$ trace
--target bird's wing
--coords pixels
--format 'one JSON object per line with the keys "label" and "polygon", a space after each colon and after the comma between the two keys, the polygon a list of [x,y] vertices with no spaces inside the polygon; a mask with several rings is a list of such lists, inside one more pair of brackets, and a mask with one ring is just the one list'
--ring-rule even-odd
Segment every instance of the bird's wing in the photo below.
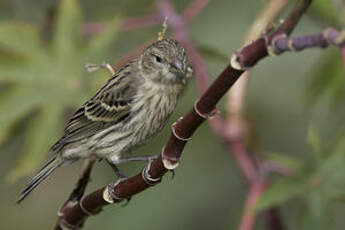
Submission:
{"label": "bird's wing", "polygon": [[135,74],[130,72],[130,67],[127,66],[114,75],[96,94],[96,95],[83,105],[74,115],[68,123],[64,131],[64,135],[59,142],[66,143],[72,142],[89,137],[106,128],[117,123],[128,116],[136,93],[136,86],[139,83],[135,83],[138,79],[135,78]]}

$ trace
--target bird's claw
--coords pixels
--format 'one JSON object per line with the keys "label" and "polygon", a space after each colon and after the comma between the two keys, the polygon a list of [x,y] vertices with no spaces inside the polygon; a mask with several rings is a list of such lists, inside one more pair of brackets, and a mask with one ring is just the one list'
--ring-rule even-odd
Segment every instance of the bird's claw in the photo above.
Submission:
{"label": "bird's claw", "polygon": [[150,172],[151,165],[154,160],[154,159],[158,158],[155,154],[154,158],[148,160],[148,164],[142,171],[142,177],[146,184],[150,186],[152,186],[160,182],[161,182],[161,178],[160,177],[158,178],[154,178],[150,175],[149,170]]}
{"label": "bird's claw", "polygon": [[107,185],[107,194],[104,194],[104,199],[110,203],[119,202],[123,200],[123,199],[127,199],[129,198],[124,198],[118,197],[115,193],[115,187],[121,183],[122,182],[126,180],[128,178],[121,174],[118,179],[117,179],[115,183],[111,183]]}

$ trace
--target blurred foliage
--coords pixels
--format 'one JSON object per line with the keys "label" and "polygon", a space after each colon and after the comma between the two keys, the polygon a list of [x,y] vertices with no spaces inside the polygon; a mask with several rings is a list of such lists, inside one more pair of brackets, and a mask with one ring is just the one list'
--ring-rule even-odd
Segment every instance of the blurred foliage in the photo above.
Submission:
{"label": "blurred foliage", "polygon": [[301,226],[305,226],[308,229],[332,229],[331,214],[330,212],[332,203],[338,202],[345,199],[345,137],[343,136],[330,148],[322,147],[320,136],[315,127],[311,126],[308,132],[308,141],[312,150],[308,155],[308,160],[302,160],[295,157],[289,157],[285,156],[287,162],[304,162],[297,167],[294,168],[292,177],[283,177],[278,179],[270,185],[255,207],[255,211],[260,211],[273,205],[280,205],[285,202],[292,199],[296,200],[301,199],[305,202],[307,216],[306,214],[302,221]]}
{"label": "blurred foliage", "polygon": [[306,92],[308,96],[308,100],[310,103],[314,103],[325,97],[329,99],[332,102],[333,106],[337,106],[341,102],[343,101],[345,94],[345,73],[343,61],[341,55],[340,50],[333,50],[322,57],[311,72],[312,77],[310,81],[307,86]]}
{"label": "blurred foliage", "polygon": [[[104,33],[89,37],[80,35],[80,25],[83,21],[108,21],[116,15],[128,16],[139,16],[151,12],[155,5],[154,0],[132,1],[120,0],[80,1],[68,0],[0,0],[0,94],[0,140],[3,147],[0,151],[3,157],[0,168],[5,174],[12,167],[8,165],[15,157],[19,159],[9,175],[12,180],[29,173],[41,163],[50,146],[55,142],[70,112],[88,98],[110,75],[103,70],[89,75],[84,68],[85,63],[101,63],[106,58],[126,52],[155,37],[157,31],[149,29],[117,33],[117,17]],[[264,157],[289,169],[293,175],[272,177],[273,182],[255,208],[256,212],[270,206],[282,204],[283,219],[288,229],[331,229],[336,223],[343,229],[343,216],[332,221],[334,204],[343,214],[345,206],[341,206],[345,196],[345,132],[335,140],[325,134],[326,128],[320,127],[320,133],[315,127],[319,125],[343,130],[344,117],[333,119],[339,112],[329,111],[329,105],[339,108],[345,100],[345,76],[341,56],[336,48],[330,47],[327,51],[315,49],[298,53],[288,53],[279,57],[266,59],[253,69],[249,84],[247,103],[247,115],[257,134],[257,151],[267,151]],[[90,218],[85,229],[103,228],[112,230],[115,222],[118,229],[150,229],[154,223],[156,229],[235,229],[239,223],[247,190],[233,160],[208,127],[200,128],[191,142],[187,145],[182,164],[174,181],[166,180],[158,187],[135,198],[135,203],[120,211],[103,213],[96,218]],[[264,1],[234,1],[220,0],[211,2],[188,27],[190,35],[208,65],[211,79],[216,77],[228,62],[229,55],[237,49]],[[10,186],[0,184],[0,198],[3,205],[0,211],[10,229],[20,226],[26,229],[46,229],[56,221],[56,209],[66,198],[78,174],[71,168],[65,168],[57,173],[53,183],[47,183],[35,192],[30,203],[30,199],[20,208],[12,206],[22,184]],[[314,0],[309,16],[304,18],[296,29],[296,34],[318,32],[329,25],[344,26],[344,0]],[[191,84],[177,110],[176,119],[191,107],[196,97],[195,85]],[[113,173],[105,171],[96,173],[90,186],[95,189],[113,180]],[[144,148],[144,153],[160,150],[170,131],[168,127],[157,140]],[[51,21],[45,16],[58,5],[56,19]],[[174,0],[177,10],[182,11],[188,1]],[[139,170],[130,164],[122,166],[136,174]],[[23,219],[22,223],[17,223],[18,212]],[[255,229],[265,229],[259,221]],[[295,219],[294,213],[302,214]],[[313,105],[308,107],[305,99]],[[325,97],[327,102],[319,104]],[[340,131],[331,129],[332,134]],[[307,128],[308,123],[316,124]],[[166,215],[162,215],[162,206]],[[41,221],[35,221],[38,215]]]}
{"label": "blurred foliage", "polygon": [[205,59],[211,59],[215,61],[224,62],[226,63],[229,59],[228,55],[219,50],[209,46],[205,45],[198,45],[197,47],[199,52],[202,54]]}
{"label": "blurred foliage", "polygon": [[333,26],[337,26],[344,25],[345,21],[345,1],[343,0],[314,0],[311,9],[313,11],[315,16],[319,18],[321,22],[327,23],[328,26],[333,25]]}
{"label": "blurred foliage", "polygon": [[[80,33],[81,16],[80,7],[76,1],[63,0],[59,6],[54,35],[51,41],[44,41],[40,32],[33,24],[14,22],[9,21],[0,23],[0,83],[10,83],[11,87],[3,96],[0,102],[0,110],[5,112],[0,113],[0,143],[11,137],[10,131],[18,121],[25,119],[28,124],[26,131],[27,136],[24,146],[25,153],[21,157],[9,175],[9,179],[13,180],[29,173],[39,165],[45,157],[50,145],[57,140],[58,131],[63,125],[61,119],[67,108],[79,106],[81,102],[90,96],[91,88],[97,88],[101,79],[96,80],[87,77],[83,66],[88,62],[102,62],[109,46],[114,40],[116,33],[116,20],[109,26],[105,32],[93,37],[85,44]],[[28,115],[32,115],[28,120]]]}

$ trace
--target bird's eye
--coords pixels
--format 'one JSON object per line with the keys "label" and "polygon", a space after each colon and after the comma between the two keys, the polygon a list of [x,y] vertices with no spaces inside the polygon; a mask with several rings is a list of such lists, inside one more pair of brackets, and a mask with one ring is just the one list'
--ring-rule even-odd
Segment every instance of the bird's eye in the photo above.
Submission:
{"label": "bird's eye", "polygon": [[155,58],[156,62],[161,63],[162,62],[162,58],[158,56],[155,55]]}

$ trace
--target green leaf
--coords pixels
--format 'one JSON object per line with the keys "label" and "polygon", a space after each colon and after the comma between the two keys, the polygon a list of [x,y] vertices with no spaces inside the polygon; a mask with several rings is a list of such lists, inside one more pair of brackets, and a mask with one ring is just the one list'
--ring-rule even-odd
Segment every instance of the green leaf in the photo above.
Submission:
{"label": "green leaf", "polygon": [[37,29],[31,25],[25,23],[11,22],[0,23],[0,48],[21,55],[32,58],[36,58],[43,54],[42,50],[42,43]]}
{"label": "green leaf", "polygon": [[29,126],[27,132],[27,136],[26,141],[24,146],[25,152],[20,158],[14,168],[10,172],[7,179],[12,182],[18,178],[30,174],[32,171],[37,169],[40,164],[44,159],[49,150],[49,148],[57,139],[59,131],[59,125],[61,122],[60,115],[62,109],[54,106],[56,105],[52,105],[46,107],[34,118],[30,121]]}
{"label": "green leaf", "polygon": [[[33,67],[31,63],[24,64],[20,63],[16,63],[11,65],[4,65],[0,62],[0,83],[2,82],[9,83],[14,83],[18,86],[32,87],[38,84],[47,84],[49,81],[48,76],[44,76],[41,74],[43,65],[40,67]],[[41,64],[43,64],[42,61]]]}
{"label": "green leaf", "polygon": [[319,17],[323,20],[321,21],[326,21],[328,25],[329,24],[338,25],[341,23],[342,17],[341,18],[342,15],[340,10],[338,6],[336,6],[336,1],[330,0],[315,0],[311,6],[312,11]]}
{"label": "green leaf", "polygon": [[275,182],[268,187],[264,193],[260,198],[254,209],[255,213],[263,210],[271,206],[279,205],[280,204],[287,201],[288,200],[296,197],[301,195],[302,194],[307,190],[308,186],[305,179],[301,178],[295,178],[288,178],[280,179]]}
{"label": "green leaf", "polygon": [[[27,130],[28,134],[25,140],[25,153],[10,176],[13,179],[26,174],[37,167],[42,160],[51,142],[56,136],[56,129],[53,124],[57,121],[57,114],[61,115],[68,108],[79,106],[92,95],[90,79],[83,76],[87,73],[83,67],[87,58],[86,51],[90,51],[90,57],[102,59],[108,51],[110,45],[114,40],[116,33],[116,26],[109,27],[104,33],[91,38],[88,48],[81,38],[80,30],[81,16],[79,5],[76,0],[61,0],[57,20],[54,36],[46,46],[40,39],[39,30],[29,25],[29,32],[25,29],[23,33],[13,36],[13,41],[9,40],[10,36],[3,35],[4,40],[10,42],[8,47],[14,47],[10,52],[0,46],[0,83],[13,87],[5,92],[1,92],[0,103],[0,142],[10,136],[13,125],[26,118],[34,111],[41,111],[39,118],[34,117]],[[8,24],[7,30],[17,32],[17,23]],[[24,54],[33,52],[33,56],[22,56]],[[18,127],[18,131],[23,131],[24,127]],[[104,73],[103,76],[109,78],[108,74]],[[40,51],[34,53],[36,48]],[[32,49],[29,47],[37,47]]]}
{"label": "green leaf", "polygon": [[294,172],[296,172],[302,169],[303,165],[303,164],[302,160],[296,157],[291,156],[287,154],[279,153],[266,153],[264,156],[267,161],[271,162],[276,163],[283,166],[288,169]]}
{"label": "green leaf", "polygon": [[[0,144],[6,139],[8,134],[15,123],[26,115],[41,103],[42,99],[39,95],[35,93],[33,89],[27,88],[23,88],[17,87],[9,92],[8,94],[4,96],[0,102],[0,111],[2,111],[0,114]],[[26,95],[31,95],[31,97],[27,97]]]}
{"label": "green leaf", "polygon": [[79,5],[77,0],[61,0],[57,18],[57,27],[55,32],[54,41],[54,48],[57,56],[63,61],[68,62],[68,60],[73,59],[75,55],[71,55],[76,51],[77,46],[80,45],[81,39],[80,29],[81,21],[81,14]]}
{"label": "green leaf", "polygon": [[93,37],[89,40],[88,48],[86,52],[87,60],[87,62],[97,63],[100,62],[104,62],[104,53],[106,53],[109,51],[110,45],[114,43],[116,39],[118,24],[118,19],[114,19],[106,28],[103,32]]}

